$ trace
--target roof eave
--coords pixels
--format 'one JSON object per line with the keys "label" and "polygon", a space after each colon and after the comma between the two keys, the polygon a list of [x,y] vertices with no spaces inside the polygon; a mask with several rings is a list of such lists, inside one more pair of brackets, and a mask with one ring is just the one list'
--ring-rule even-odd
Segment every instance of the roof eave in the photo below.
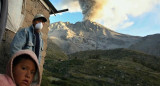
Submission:
{"label": "roof eave", "polygon": [[64,12],[69,10],[67,9],[61,10],[57,11],[57,10],[52,4],[49,0],[44,0],[44,1],[49,7],[51,9],[50,14],[54,14]]}

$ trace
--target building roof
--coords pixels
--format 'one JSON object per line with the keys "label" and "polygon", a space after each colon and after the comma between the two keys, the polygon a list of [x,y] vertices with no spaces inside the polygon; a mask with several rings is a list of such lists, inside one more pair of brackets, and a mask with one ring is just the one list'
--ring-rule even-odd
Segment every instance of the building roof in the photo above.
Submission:
{"label": "building roof", "polygon": [[54,14],[63,12],[68,11],[68,9],[58,10],[55,8],[49,0],[44,0],[44,2],[48,5],[51,10],[50,14]]}

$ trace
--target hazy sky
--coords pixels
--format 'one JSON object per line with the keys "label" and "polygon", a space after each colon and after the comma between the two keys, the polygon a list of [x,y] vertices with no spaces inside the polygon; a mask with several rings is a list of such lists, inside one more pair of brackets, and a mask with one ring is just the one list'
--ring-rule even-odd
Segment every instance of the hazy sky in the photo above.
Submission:
{"label": "hazy sky", "polygon": [[61,14],[57,14],[56,16],[52,15],[50,17],[50,22],[52,23],[60,21],[74,23],[80,21],[82,21],[88,19],[99,23],[103,25],[108,28],[120,33],[138,36],[144,36],[152,34],[160,33],[160,0],[50,0],[55,7],[59,10],[67,8],[69,9],[69,11]]}

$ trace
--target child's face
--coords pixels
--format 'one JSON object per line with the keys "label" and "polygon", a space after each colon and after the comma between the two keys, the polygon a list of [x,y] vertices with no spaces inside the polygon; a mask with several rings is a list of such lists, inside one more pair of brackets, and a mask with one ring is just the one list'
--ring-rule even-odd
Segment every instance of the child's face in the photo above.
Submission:
{"label": "child's face", "polygon": [[30,84],[31,84],[34,77],[36,71],[34,62],[32,60],[28,59],[23,59],[20,61],[21,62],[17,64],[13,69],[13,75],[15,82],[17,86],[30,86]]}

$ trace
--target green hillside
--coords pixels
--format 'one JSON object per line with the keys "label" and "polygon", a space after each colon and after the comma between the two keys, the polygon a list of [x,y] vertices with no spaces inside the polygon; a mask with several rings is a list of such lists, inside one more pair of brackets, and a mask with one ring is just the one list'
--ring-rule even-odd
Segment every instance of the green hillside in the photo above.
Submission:
{"label": "green hillside", "polygon": [[46,59],[44,66],[45,70],[43,75],[42,86],[93,86],[160,86],[160,67],[159,69],[160,63],[160,57],[157,57],[138,52],[125,49],[117,49],[113,50],[105,50],[89,51],[85,51],[76,53],[69,55],[68,54],[69,60],[57,61],[53,59]]}
{"label": "green hillside", "polygon": [[47,42],[47,47],[46,58],[44,59],[48,59],[49,61],[49,59],[54,60],[64,60],[68,59],[67,55],[66,54],[65,55],[63,51],[62,53],[62,51],[57,45],[53,43],[51,39],[48,39]]}

